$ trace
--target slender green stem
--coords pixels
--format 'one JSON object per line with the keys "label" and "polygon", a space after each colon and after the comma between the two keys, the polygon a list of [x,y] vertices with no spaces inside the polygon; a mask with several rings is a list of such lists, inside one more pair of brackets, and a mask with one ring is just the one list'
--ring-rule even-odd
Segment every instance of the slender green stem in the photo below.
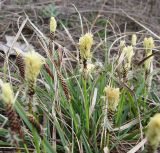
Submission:
{"label": "slender green stem", "polygon": [[26,153],[29,153],[29,151],[26,144],[24,144],[24,146]]}
{"label": "slender green stem", "polygon": [[46,151],[45,144],[44,140],[42,140],[42,143],[43,153],[48,153]]}
{"label": "slender green stem", "polygon": [[107,132],[106,135],[107,133],[106,144],[109,149],[110,136],[109,130],[105,131]]}
{"label": "slender green stem", "polygon": [[89,137],[89,102],[87,93],[86,80],[82,79],[83,85],[84,95],[85,101],[84,102],[85,112],[86,122],[85,122],[87,134]]}

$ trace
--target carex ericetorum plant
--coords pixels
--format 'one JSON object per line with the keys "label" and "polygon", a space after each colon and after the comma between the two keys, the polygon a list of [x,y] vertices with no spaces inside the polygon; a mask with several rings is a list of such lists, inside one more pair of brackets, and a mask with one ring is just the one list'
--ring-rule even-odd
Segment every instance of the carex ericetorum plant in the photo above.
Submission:
{"label": "carex ericetorum plant", "polygon": [[28,107],[30,113],[34,112],[33,111],[33,99],[34,97],[36,84],[37,78],[40,72],[40,70],[42,66],[45,62],[45,59],[38,53],[33,50],[33,51],[26,53],[24,57],[25,73],[25,78],[27,89],[28,105],[29,109]]}
{"label": "carex ericetorum plant", "polygon": [[[153,53],[156,45],[154,38],[146,36],[145,39],[141,33],[127,33],[117,40],[117,36],[108,37],[104,28],[105,38],[102,33],[84,28],[81,34],[77,34],[74,40],[68,30],[62,22],[57,22],[55,17],[51,17],[48,27],[49,31],[48,37],[44,36],[42,32],[29,20],[29,24],[35,31],[40,49],[40,52],[29,45],[27,52],[23,52],[18,48],[14,48],[16,55],[16,62],[12,61],[6,62],[0,84],[1,90],[0,99],[3,112],[0,116],[0,121],[4,121],[0,130],[0,138],[2,138],[0,145],[5,145],[16,148],[17,152],[57,153],[64,152],[79,153],[126,152],[134,150],[138,148],[147,152],[156,152],[159,146],[159,113],[151,118],[147,126],[148,119],[155,114],[159,112],[158,82],[157,81],[159,71],[154,67]],[[71,44],[64,46],[57,39],[60,33],[59,26],[63,27],[72,42],[75,46],[74,50],[66,48]],[[147,138],[146,145],[139,147]],[[18,67],[15,74],[11,68]],[[79,53],[79,59],[75,58]],[[5,121],[6,117],[9,120]]]}
{"label": "carex ericetorum plant", "polygon": [[9,128],[9,134],[7,135],[8,141],[12,144],[16,146],[17,153],[18,152],[20,152],[19,147],[19,141],[23,141],[24,143],[24,135],[21,127],[21,123],[20,119],[19,119],[14,107],[14,101],[15,103],[14,95],[11,84],[10,83],[6,83],[1,80],[0,79],[1,94],[2,102],[3,100],[6,114],[7,118],[8,116]]}
{"label": "carex ericetorum plant", "polygon": [[93,35],[90,33],[86,33],[86,34],[80,37],[78,45],[79,45],[79,59],[83,66],[82,67],[82,72],[85,79],[88,77],[89,73],[89,72],[92,68],[93,67],[90,63],[89,65],[89,61],[90,61],[92,56],[91,49],[91,48],[93,44]]}

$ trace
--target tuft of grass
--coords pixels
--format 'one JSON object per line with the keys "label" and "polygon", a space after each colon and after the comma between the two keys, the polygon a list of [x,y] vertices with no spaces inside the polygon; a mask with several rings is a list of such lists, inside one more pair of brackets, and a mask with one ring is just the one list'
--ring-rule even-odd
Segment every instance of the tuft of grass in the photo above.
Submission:
{"label": "tuft of grass", "polygon": [[[66,47],[58,43],[55,38],[52,41],[48,38],[27,18],[27,22],[34,30],[38,38],[42,50],[43,48],[46,63],[48,66],[53,77],[48,73],[44,67],[41,70],[37,83],[33,100],[35,103],[36,110],[33,115],[42,126],[44,133],[40,133],[36,127],[29,120],[27,116],[26,105],[27,98],[26,97],[25,80],[20,79],[19,73],[18,71],[14,72],[10,69],[10,65],[17,70],[17,65],[13,63],[7,58],[4,69],[2,69],[3,77],[6,80],[11,80],[16,95],[14,107],[22,122],[21,126],[25,134],[25,142],[19,141],[20,148],[22,148],[20,151],[30,152],[31,149],[39,153],[54,153],[59,152],[102,153],[107,147],[112,152],[117,152],[117,150],[124,152],[131,150],[136,144],[144,140],[144,134],[149,118],[159,111],[159,97],[156,88],[157,81],[155,76],[159,74],[159,70],[157,69],[148,75],[143,65],[136,65],[133,61],[136,55],[132,57],[131,67],[127,72],[126,78],[123,78],[122,64],[119,67],[119,59],[122,52],[118,45],[120,44],[120,40],[125,37],[127,38],[126,34],[115,39],[113,43],[107,41],[107,29],[101,30],[95,34],[99,36],[100,42],[94,38],[94,46],[91,48],[96,52],[100,50],[103,54],[103,60],[100,67],[96,62],[99,61],[93,52],[92,58],[89,62],[95,65],[94,69],[88,73],[87,77],[84,77],[83,67],[74,52],[69,51]],[[120,96],[118,106],[112,117],[113,125],[109,124],[107,113],[107,104],[104,89],[107,86],[116,87],[120,89]],[[5,134],[10,132],[9,127],[4,112],[5,107],[0,103],[1,108],[0,121],[1,125],[0,134],[0,146],[4,147],[5,146],[16,147],[6,140]],[[50,52],[48,48],[49,40],[52,45],[56,45],[60,48],[62,48],[62,55],[59,54],[59,50],[54,49]],[[73,44],[79,43],[75,41],[63,23],[63,27]],[[141,41],[139,44],[134,47],[134,53],[140,49],[145,53]],[[151,87],[149,91],[146,79],[150,75],[152,74]],[[105,28],[108,23],[102,19],[96,22]],[[64,83],[71,98],[66,97],[64,86]],[[13,80],[18,80],[19,82],[15,84]],[[123,57],[122,62],[125,62],[125,57]],[[82,19],[80,16],[80,22],[82,25]],[[76,46],[77,52],[79,52],[77,45]],[[81,30],[84,32],[85,28]],[[22,30],[25,25],[23,25]]]}

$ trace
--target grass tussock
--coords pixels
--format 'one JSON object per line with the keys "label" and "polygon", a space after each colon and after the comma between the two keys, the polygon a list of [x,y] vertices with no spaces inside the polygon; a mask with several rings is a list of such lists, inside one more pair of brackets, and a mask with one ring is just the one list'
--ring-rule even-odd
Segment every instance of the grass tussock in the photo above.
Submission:
{"label": "grass tussock", "polygon": [[[3,77],[0,83],[1,88],[0,103],[2,111],[0,115],[0,121],[1,125],[0,132],[0,145],[3,148],[11,147],[18,152],[54,153],[59,152],[74,153],[78,152],[82,153],[123,152],[132,151],[133,148],[137,151],[142,150],[146,152],[150,149],[156,151],[159,144],[159,116],[151,117],[159,111],[159,102],[158,93],[156,89],[158,85],[157,77],[159,70],[154,65],[154,53],[159,54],[156,50],[156,44],[153,37],[140,38],[140,34],[131,33],[129,40],[127,35],[118,38],[113,42],[107,42],[107,37],[105,33],[105,38],[101,38],[99,42],[95,37],[96,33],[88,31],[78,37],[79,41],[73,39],[66,27],[62,24],[69,38],[75,45],[76,51],[70,51],[56,41],[58,25],[55,18],[51,16],[50,25],[50,33],[48,39],[28,18],[24,21],[33,28],[38,38],[38,42],[44,52],[38,52],[28,44],[28,52],[23,53],[20,49],[14,48],[16,55],[16,62],[9,60],[8,54],[4,55],[5,60],[3,71]],[[95,53],[100,45],[104,60],[100,62]],[[142,53],[142,57],[138,62],[134,62],[137,56]],[[147,138],[148,140],[145,147],[143,142]],[[16,72],[12,71],[11,67],[15,68]],[[151,118],[148,128],[147,125],[150,118]],[[22,24],[21,30],[26,25]],[[16,83],[11,80],[18,80]],[[111,52],[116,50],[116,54]],[[107,31],[105,27],[104,33]]]}

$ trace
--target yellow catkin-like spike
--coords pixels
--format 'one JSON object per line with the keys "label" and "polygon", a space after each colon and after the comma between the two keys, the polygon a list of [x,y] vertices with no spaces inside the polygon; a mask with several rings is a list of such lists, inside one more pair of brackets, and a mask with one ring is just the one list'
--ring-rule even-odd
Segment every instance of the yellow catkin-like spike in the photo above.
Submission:
{"label": "yellow catkin-like spike", "polygon": [[11,85],[8,83],[4,83],[1,81],[0,81],[2,93],[1,96],[2,100],[6,103],[12,103],[14,99],[14,95]]}
{"label": "yellow catkin-like spike", "polygon": [[[14,105],[13,101],[14,103],[14,94],[11,86],[10,83],[4,83],[1,79],[0,82],[1,90],[2,94],[1,92],[1,97],[5,104],[6,109],[5,107],[5,109],[7,117],[8,117],[9,125],[11,132],[15,134],[19,134],[19,137],[24,140],[23,132],[22,131],[21,127],[21,123],[17,115],[16,110],[15,112],[13,105]],[[15,141],[16,145],[17,143],[17,138]]]}
{"label": "yellow catkin-like spike", "polygon": [[147,38],[144,38],[144,43],[143,41],[144,48],[147,50],[145,51],[151,50],[155,47],[153,38],[151,37]]}
{"label": "yellow catkin-like spike", "polygon": [[160,113],[155,114],[152,118],[151,118],[147,128],[146,134],[147,140],[150,146],[155,150],[156,150],[160,143]]}
{"label": "yellow catkin-like spike", "polygon": [[[94,71],[95,67],[95,65],[91,63],[88,63],[87,66],[86,71],[87,69],[87,73],[92,73]],[[83,67],[81,67],[79,71],[79,72],[83,72]]]}
{"label": "yellow catkin-like spike", "polygon": [[131,42],[132,46],[136,46],[137,42],[137,36],[138,35],[134,34],[132,36]]}
{"label": "yellow catkin-like spike", "polygon": [[119,88],[113,88],[109,86],[107,86],[106,88],[105,86],[104,92],[106,97],[108,101],[108,109],[112,111],[115,111],[117,107],[118,106],[120,93]]}
{"label": "yellow catkin-like spike", "polygon": [[79,42],[79,46],[81,58],[86,59],[92,58],[91,57],[91,48],[93,44],[93,35],[90,33],[86,33],[84,36],[80,37]]}
{"label": "yellow catkin-like spike", "polygon": [[[143,43],[146,53],[146,55],[147,57],[151,55],[152,53],[152,51],[155,46],[154,41],[152,37],[148,37],[150,38],[145,38]],[[153,56],[151,57],[145,61],[144,65],[146,70],[149,70],[150,68],[151,63],[153,59]]]}
{"label": "yellow catkin-like spike", "polygon": [[[146,70],[149,70],[150,68],[151,63],[153,59],[153,56],[149,58],[145,61],[144,66]],[[147,57],[151,55],[152,54],[152,50],[149,51],[149,49],[146,54]]]}
{"label": "yellow catkin-like spike", "polygon": [[50,20],[50,32],[53,33],[55,32],[57,27],[57,23],[54,17],[51,17]]}
{"label": "yellow catkin-like spike", "polygon": [[43,64],[45,64],[45,59],[38,53],[34,51],[26,53],[25,58],[24,56],[25,70],[25,79],[27,83],[28,89],[28,95],[33,96],[35,91],[36,81],[38,76],[40,72],[40,70]]}
{"label": "yellow catkin-like spike", "polygon": [[25,58],[24,56],[25,68],[25,78],[26,80],[30,80],[34,81],[36,79],[40,72],[40,70],[42,66],[45,62],[45,61],[44,57],[43,57],[38,53],[34,51],[26,53]]}
{"label": "yellow catkin-like spike", "polygon": [[81,71],[83,76],[85,79],[89,79],[87,78],[91,75],[92,71],[93,73],[95,69],[95,65],[91,63],[87,63],[87,67],[85,68],[82,67],[80,70],[80,73]]}
{"label": "yellow catkin-like spike", "polygon": [[121,40],[120,43],[119,47],[122,51],[125,46],[126,48],[126,44],[125,40]]}
{"label": "yellow catkin-like spike", "polygon": [[131,66],[131,64],[132,58],[134,54],[133,47],[131,46],[126,46],[128,47],[124,47],[122,52],[123,52],[126,57],[127,61],[125,63],[125,68],[126,66],[129,70]]}

